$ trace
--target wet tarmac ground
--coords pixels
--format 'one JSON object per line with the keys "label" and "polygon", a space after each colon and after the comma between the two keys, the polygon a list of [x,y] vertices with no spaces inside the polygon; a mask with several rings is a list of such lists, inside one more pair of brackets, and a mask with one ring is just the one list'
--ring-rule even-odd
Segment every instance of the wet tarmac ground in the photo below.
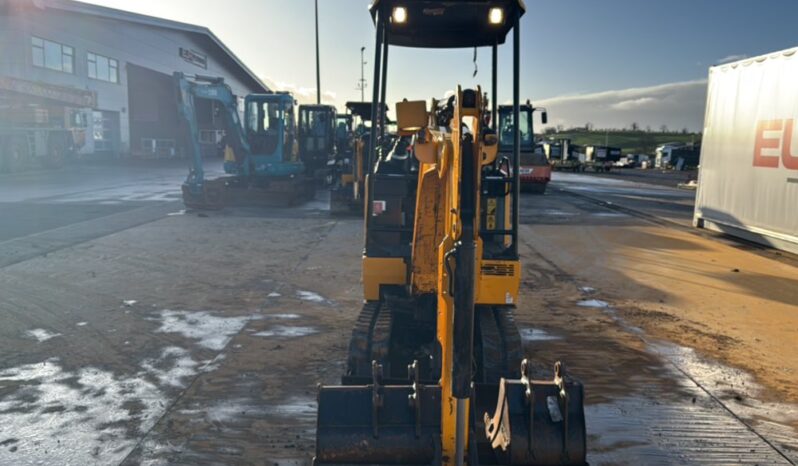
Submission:
{"label": "wet tarmac ground", "polygon": [[[28,220],[0,225],[0,464],[309,464],[315,433],[315,387],[318,382],[335,383],[341,375],[350,329],[360,307],[359,273],[362,226],[357,218],[330,218],[324,196],[291,212],[278,209],[232,209],[203,216],[185,211],[178,200],[183,171],[138,170],[122,178],[110,167],[91,167],[91,180],[84,183],[80,175],[27,174],[24,183],[0,183],[3,213]],[[653,338],[629,323],[599,287],[571,276],[537,248],[528,228],[533,225],[561,225],[565,235],[570,224],[637,225],[643,220],[578,195],[600,192],[654,216],[665,210],[683,218],[690,193],[616,182],[595,182],[573,174],[553,184],[547,197],[524,196],[524,285],[518,319],[526,349],[543,373],[559,358],[586,385],[590,464],[795,464],[798,460],[797,408],[772,400],[749,374],[708,359],[687,348]]]}

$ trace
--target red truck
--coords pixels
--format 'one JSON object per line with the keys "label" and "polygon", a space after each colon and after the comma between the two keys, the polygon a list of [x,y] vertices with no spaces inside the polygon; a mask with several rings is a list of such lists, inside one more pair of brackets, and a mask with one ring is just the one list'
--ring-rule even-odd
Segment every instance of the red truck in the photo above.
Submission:
{"label": "red truck", "polygon": [[[533,115],[535,111],[542,110],[541,117],[543,124],[547,124],[547,114],[545,109],[533,107],[528,100],[527,103],[520,106],[519,120],[520,146],[521,157],[520,162],[520,171],[519,175],[522,191],[540,194],[544,194],[551,177],[551,166],[543,150],[535,144],[533,126]],[[513,106],[499,106],[498,112],[499,116],[499,154],[510,156],[513,150]]]}

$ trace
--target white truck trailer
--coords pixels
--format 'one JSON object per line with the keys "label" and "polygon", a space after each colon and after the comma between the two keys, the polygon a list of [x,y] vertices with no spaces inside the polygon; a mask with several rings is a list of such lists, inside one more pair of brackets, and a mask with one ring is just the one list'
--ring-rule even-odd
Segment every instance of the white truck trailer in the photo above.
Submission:
{"label": "white truck trailer", "polygon": [[798,47],[779,52],[710,68],[703,142],[694,219],[694,226],[722,232],[798,254]]}

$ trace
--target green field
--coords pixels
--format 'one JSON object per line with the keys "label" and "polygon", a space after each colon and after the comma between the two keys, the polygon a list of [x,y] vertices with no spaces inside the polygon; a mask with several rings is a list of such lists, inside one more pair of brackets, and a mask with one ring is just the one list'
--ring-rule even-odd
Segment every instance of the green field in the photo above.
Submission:
{"label": "green field", "polygon": [[550,139],[571,139],[571,144],[582,145],[605,145],[605,139],[610,147],[620,147],[624,154],[640,153],[653,155],[657,146],[662,144],[674,142],[689,143],[695,142],[700,144],[701,134],[691,133],[685,134],[636,131],[627,131],[611,131],[607,134],[603,131],[586,131],[553,133],[545,136]]}

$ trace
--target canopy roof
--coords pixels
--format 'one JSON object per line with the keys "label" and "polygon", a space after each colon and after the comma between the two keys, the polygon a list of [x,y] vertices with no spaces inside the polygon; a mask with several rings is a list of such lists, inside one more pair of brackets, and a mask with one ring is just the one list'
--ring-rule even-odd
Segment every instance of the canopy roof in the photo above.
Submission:
{"label": "canopy roof", "polygon": [[[504,43],[507,35],[513,26],[513,18],[517,11],[519,16],[524,14],[526,8],[523,0],[469,0],[455,1],[425,0],[374,0],[369,10],[376,22],[378,13],[387,25],[388,35],[387,40],[390,45],[424,48],[466,48],[491,45]],[[404,23],[397,23],[392,20],[391,15],[396,7],[404,7],[408,17]],[[503,21],[499,24],[490,24],[489,15],[492,8],[501,8],[503,12]]]}
{"label": "canopy roof", "polygon": [[[365,121],[371,121],[372,106],[372,102],[362,102],[348,101],[345,105],[353,115],[355,115],[359,117]],[[385,105],[384,110],[387,114],[388,109],[388,105]]]}

